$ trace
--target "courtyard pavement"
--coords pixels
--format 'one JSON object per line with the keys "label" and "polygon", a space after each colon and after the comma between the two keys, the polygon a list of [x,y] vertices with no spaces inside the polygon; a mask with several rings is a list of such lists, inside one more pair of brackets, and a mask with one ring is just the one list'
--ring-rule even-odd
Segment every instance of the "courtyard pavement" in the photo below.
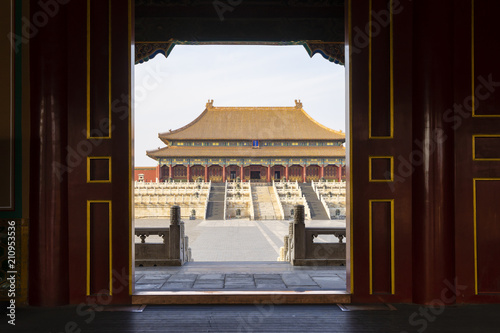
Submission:
{"label": "courtyard pavement", "polygon": [[[289,222],[277,220],[259,221],[242,219],[232,220],[185,220],[185,233],[189,238],[189,246],[192,251],[192,261],[180,267],[136,267],[135,276],[135,291],[265,291],[346,290],[345,267],[333,266],[295,267],[286,262],[277,261],[284,236],[288,234]],[[169,221],[165,219],[136,219],[135,227],[165,227],[169,225]],[[345,221],[306,221],[306,227],[345,227]],[[320,241],[333,242],[339,241],[333,236],[319,236]],[[146,242],[162,242],[161,238],[150,236]],[[141,241],[136,237],[136,242]]]}
{"label": "courtyard pavement", "polygon": [[136,267],[135,277],[136,281],[135,287],[137,291],[236,291],[271,291],[341,290],[346,288],[346,278],[345,267],[337,266],[295,267],[286,262],[189,262],[183,266],[177,267]]}

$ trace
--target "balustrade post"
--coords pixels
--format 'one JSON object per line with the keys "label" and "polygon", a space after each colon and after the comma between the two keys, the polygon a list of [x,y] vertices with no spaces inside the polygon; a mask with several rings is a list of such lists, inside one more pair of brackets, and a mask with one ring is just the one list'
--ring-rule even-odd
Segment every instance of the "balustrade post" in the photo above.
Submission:
{"label": "balustrade post", "polygon": [[290,222],[289,223],[288,242],[288,249],[289,249],[287,261],[292,262],[292,261],[294,257],[294,237],[293,239],[294,232],[293,234],[294,228],[294,222],[292,221]]}
{"label": "balustrade post", "polygon": [[284,237],[284,255],[283,260],[285,261],[289,261],[289,255],[290,257],[289,250],[290,252],[289,245],[289,237],[290,236],[286,235]]}
{"label": "balustrade post", "polygon": [[169,239],[169,259],[176,259],[180,260],[180,240],[181,234],[180,236],[181,230],[180,226],[181,212],[180,207],[176,205],[171,207],[171,213]]}
{"label": "balustrade post", "polygon": [[295,264],[295,260],[300,259],[305,259],[306,239],[305,238],[305,218],[304,205],[294,205],[294,216],[293,233],[294,251],[294,255],[292,259],[292,263]]}

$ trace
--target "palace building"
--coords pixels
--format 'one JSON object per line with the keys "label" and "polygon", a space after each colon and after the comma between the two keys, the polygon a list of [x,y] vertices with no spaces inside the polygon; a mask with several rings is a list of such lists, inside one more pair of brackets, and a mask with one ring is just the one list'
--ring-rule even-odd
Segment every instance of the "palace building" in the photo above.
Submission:
{"label": "palace building", "polygon": [[159,134],[159,138],[165,143],[166,147],[147,152],[148,156],[158,161],[157,174],[158,181],[194,181],[198,179],[215,182],[223,182],[227,180],[259,181],[266,182],[282,180],[304,182],[316,181],[320,179],[340,181],[344,179],[345,157],[345,133],[328,128],[315,121],[303,110],[301,102],[296,100],[294,107],[214,107],[213,100],[209,100],[204,111],[193,121],[182,128]]}

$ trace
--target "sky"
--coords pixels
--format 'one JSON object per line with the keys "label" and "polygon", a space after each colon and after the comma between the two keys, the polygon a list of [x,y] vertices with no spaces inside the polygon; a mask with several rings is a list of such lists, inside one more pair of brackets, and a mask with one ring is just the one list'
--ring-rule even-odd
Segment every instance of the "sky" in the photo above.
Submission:
{"label": "sky", "polygon": [[345,71],[344,67],[328,61],[318,54],[310,58],[303,46],[283,46],[213,45],[207,46],[181,45],[175,47],[167,58],[160,54],[145,63],[135,65],[135,118],[134,122],[135,138],[135,166],[155,166],[157,162],[146,156],[146,151],[165,146],[157,134],[187,125],[202,113],[208,100],[213,98],[215,106],[295,106],[294,100],[299,99],[303,104],[303,109],[315,120],[332,129],[345,131]]}

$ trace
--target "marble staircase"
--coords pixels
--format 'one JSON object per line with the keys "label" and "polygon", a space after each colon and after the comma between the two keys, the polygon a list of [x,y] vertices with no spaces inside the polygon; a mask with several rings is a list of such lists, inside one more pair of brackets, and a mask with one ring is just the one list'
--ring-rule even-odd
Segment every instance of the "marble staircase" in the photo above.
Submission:
{"label": "marble staircase", "polygon": [[273,188],[270,186],[266,186],[260,185],[258,186],[252,186],[252,197],[254,208],[254,215],[256,220],[273,220],[277,219],[280,215],[278,205],[273,194],[270,192]]}
{"label": "marble staircase", "polygon": [[325,209],[320,200],[319,200],[310,183],[299,183],[300,189],[301,187],[302,192],[306,199],[309,206],[311,216],[310,216],[312,220],[330,220],[330,218],[325,210]]}
{"label": "marble staircase", "polygon": [[225,183],[212,183],[211,188],[210,194],[208,202],[207,209],[206,220],[224,220],[224,207],[225,187]]}

